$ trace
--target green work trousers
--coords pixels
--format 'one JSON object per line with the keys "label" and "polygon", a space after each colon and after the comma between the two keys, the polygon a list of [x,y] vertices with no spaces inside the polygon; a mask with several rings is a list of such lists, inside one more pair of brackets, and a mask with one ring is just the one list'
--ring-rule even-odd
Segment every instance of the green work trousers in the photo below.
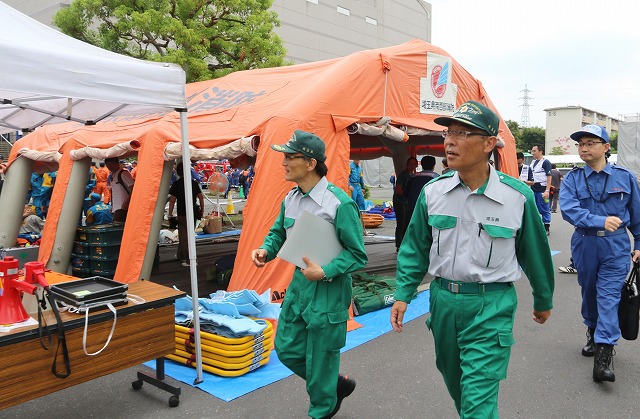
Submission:
{"label": "green work trousers", "polygon": [[514,342],[512,330],[517,303],[516,287],[511,287],[481,294],[472,294],[452,293],[434,281],[430,284],[430,316],[426,322],[434,337],[436,360],[437,367],[443,376],[446,385],[461,418],[498,418],[498,404],[499,382],[506,378],[511,349]]}
{"label": "green work trousers", "polygon": [[320,418],[330,415],[337,402],[337,386],[340,363],[340,350],[346,343],[346,325],[349,317],[347,304],[340,304],[342,295],[349,296],[343,292],[343,285],[337,282],[308,281],[297,269],[287,291],[278,323],[275,340],[275,346],[278,357],[284,365],[306,381],[306,389],[310,398],[309,417]]}

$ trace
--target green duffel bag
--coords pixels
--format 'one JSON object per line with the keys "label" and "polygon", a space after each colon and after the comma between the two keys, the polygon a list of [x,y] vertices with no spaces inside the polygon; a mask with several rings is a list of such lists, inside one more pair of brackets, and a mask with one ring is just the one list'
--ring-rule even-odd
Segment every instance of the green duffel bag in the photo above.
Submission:
{"label": "green duffel bag", "polygon": [[395,277],[357,273],[353,275],[353,303],[354,311],[356,316],[361,315],[390,306],[395,302],[394,295],[396,285],[396,281]]}

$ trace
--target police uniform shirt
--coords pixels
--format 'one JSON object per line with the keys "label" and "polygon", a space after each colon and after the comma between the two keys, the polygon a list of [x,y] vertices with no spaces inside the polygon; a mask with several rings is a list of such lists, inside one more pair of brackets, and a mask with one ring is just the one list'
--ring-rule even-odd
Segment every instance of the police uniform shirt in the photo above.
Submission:
{"label": "police uniform shirt", "polygon": [[553,265],[546,235],[538,213],[532,191],[527,185],[490,167],[489,181],[475,191],[471,191],[461,180],[457,172],[450,172],[435,179],[423,188],[398,255],[396,300],[409,302],[413,293],[426,274],[455,281],[484,283],[517,281],[521,275],[519,264],[523,268],[533,288],[534,308],[541,311],[551,309],[554,283]]}
{"label": "police uniform shirt", "polygon": [[640,250],[640,192],[635,175],[625,168],[615,165],[606,164],[602,171],[597,172],[587,165],[583,168],[575,168],[566,175],[561,185],[560,196],[562,217],[568,222],[578,228],[603,230],[605,221],[608,216],[616,216],[622,220],[621,228],[627,227],[631,232],[634,238],[634,250]]}

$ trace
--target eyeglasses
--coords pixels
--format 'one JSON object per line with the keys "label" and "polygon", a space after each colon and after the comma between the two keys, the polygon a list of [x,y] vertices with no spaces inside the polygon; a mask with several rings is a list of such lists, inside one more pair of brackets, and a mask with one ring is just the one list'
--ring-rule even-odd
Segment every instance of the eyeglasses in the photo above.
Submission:
{"label": "eyeglasses", "polygon": [[442,133],[443,138],[445,138],[456,137],[461,139],[464,140],[469,136],[476,136],[491,137],[489,136],[491,135],[482,133],[466,131],[454,131],[444,130]]}
{"label": "eyeglasses", "polygon": [[283,160],[290,161],[292,161],[296,159],[303,159],[307,158],[306,156],[302,155],[294,155],[284,154]]}
{"label": "eyeglasses", "polygon": [[598,141],[590,141],[588,142],[582,143],[578,143],[577,147],[580,148],[584,147],[589,148],[591,148],[597,145],[598,144],[604,144],[604,142]]}

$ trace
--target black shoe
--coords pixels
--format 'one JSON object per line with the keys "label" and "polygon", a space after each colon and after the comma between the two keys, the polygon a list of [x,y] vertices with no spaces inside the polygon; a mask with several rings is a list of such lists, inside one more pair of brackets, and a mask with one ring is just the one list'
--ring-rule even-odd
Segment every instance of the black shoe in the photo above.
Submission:
{"label": "black shoe", "polygon": [[356,386],[355,380],[351,379],[346,375],[339,375],[337,387],[337,402],[335,407],[333,411],[329,415],[324,417],[323,419],[328,419],[332,418],[336,415],[339,410],[341,406],[342,400],[350,395],[354,390]]}
{"label": "black shoe", "polygon": [[611,366],[614,354],[613,345],[601,344],[596,344],[596,352],[594,360],[593,375],[593,380],[597,382],[607,381],[608,382],[615,382],[615,375],[612,366]]}
{"label": "black shoe", "polygon": [[594,340],[594,334],[595,330],[589,328],[586,335],[587,337],[587,342],[585,346],[583,347],[582,351],[582,355],[586,357],[591,357],[595,356],[596,350],[596,346]]}
{"label": "black shoe", "polygon": [[550,234],[550,224],[544,224],[545,229],[546,231],[546,235],[549,236]]}

